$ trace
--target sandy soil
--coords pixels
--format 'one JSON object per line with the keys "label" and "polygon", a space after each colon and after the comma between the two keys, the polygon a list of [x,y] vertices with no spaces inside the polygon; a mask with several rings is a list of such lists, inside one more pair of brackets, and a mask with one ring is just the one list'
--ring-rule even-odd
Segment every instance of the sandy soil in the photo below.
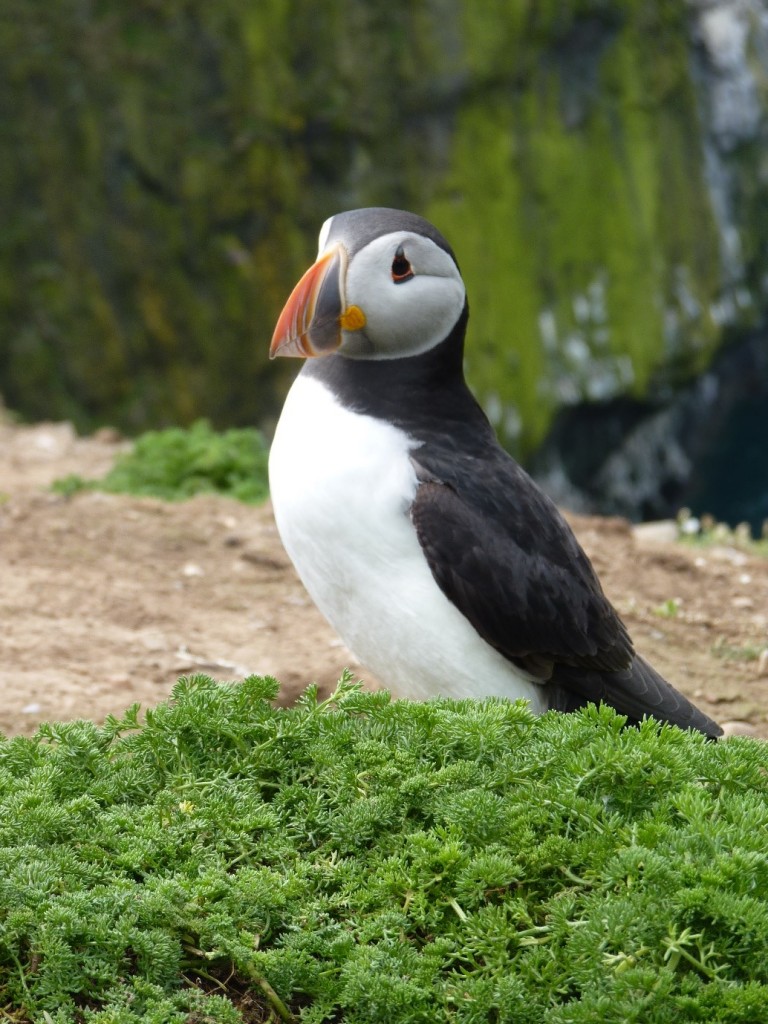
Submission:
{"label": "sandy soil", "polygon": [[[328,689],[346,665],[366,679],[366,675],[310,603],[280,545],[269,507],[256,508],[209,496],[179,504],[94,493],[65,498],[49,491],[50,482],[73,472],[95,478],[105,474],[123,444],[111,430],[78,439],[69,424],[14,425],[0,419],[0,733],[29,734],[42,721],[118,714],[136,700],[146,708],[164,699],[179,676],[201,671],[227,681],[257,672],[277,676],[287,703],[312,680]],[[570,519],[640,650],[673,682],[731,731],[768,738],[768,561],[726,546],[696,551],[664,538],[665,530],[634,529],[624,520],[574,517]]]}

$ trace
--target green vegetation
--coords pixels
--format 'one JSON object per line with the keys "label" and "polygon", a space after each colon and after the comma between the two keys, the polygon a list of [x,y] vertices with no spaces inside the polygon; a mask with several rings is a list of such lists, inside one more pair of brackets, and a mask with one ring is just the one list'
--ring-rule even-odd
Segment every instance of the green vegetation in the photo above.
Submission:
{"label": "green vegetation", "polygon": [[768,556],[768,520],[764,520],[760,538],[754,537],[750,525],[742,522],[732,529],[727,523],[720,522],[710,515],[693,516],[688,508],[679,509],[677,517],[679,539],[688,545],[705,548],[715,546],[722,546],[736,548],[748,554]]}
{"label": "green vegetation", "polygon": [[681,601],[676,598],[669,598],[655,608],[653,613],[662,618],[675,618],[679,613],[681,605]]}
{"label": "green vegetation", "polygon": [[233,429],[220,433],[215,432],[206,421],[198,421],[188,429],[174,428],[146,433],[137,440],[132,451],[119,457],[114,467],[103,480],[87,481],[74,474],[54,483],[54,489],[67,495],[84,489],[158,497],[167,500],[183,500],[200,493],[216,493],[253,503],[263,502],[268,496],[267,464],[268,450],[260,433],[253,429]]}
{"label": "green vegetation", "polygon": [[749,1024],[768,1019],[768,897],[768,753],[765,744],[741,738],[716,743],[650,722],[627,731],[609,709],[535,718],[520,704],[491,700],[416,704],[361,692],[345,678],[331,699],[320,704],[312,688],[293,710],[273,707],[277,683],[254,677],[232,686],[199,677],[178,682],[172,699],[138,721],[136,708],[100,727],[84,722],[44,726],[36,737],[0,741],[0,1006],[7,1020],[100,1024],[280,1021],[404,1024],[590,1024],[595,1021],[653,1024]]}
{"label": "green vegetation", "polygon": [[759,642],[736,645],[730,644],[721,636],[711,647],[712,655],[727,661],[747,662],[758,661],[767,647]]}

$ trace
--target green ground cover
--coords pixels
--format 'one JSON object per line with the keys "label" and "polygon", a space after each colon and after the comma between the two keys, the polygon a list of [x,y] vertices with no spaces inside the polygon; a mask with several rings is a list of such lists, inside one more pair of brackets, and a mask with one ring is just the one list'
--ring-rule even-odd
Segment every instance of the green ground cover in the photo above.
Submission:
{"label": "green ground cover", "polygon": [[172,698],[140,719],[136,708],[99,728],[88,721],[46,726],[34,737],[0,741],[0,1015],[17,1022],[228,1022],[294,1019],[308,1023],[523,1022],[755,1022],[768,1019],[768,752],[761,742],[737,737],[718,743],[650,722],[631,730],[609,709],[534,718],[522,705],[494,700],[414,703],[361,692],[345,679],[331,700],[320,703],[312,690],[291,710],[273,706],[277,683],[257,676],[232,686],[200,677],[179,681]]}

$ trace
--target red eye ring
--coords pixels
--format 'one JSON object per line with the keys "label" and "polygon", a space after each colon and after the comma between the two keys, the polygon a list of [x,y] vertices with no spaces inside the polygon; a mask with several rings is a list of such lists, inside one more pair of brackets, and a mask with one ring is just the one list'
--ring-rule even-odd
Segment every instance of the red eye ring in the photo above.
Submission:
{"label": "red eye ring", "polygon": [[403,246],[401,244],[397,249],[392,263],[391,272],[393,282],[397,284],[404,282],[414,277],[414,273],[410,263],[405,255]]}

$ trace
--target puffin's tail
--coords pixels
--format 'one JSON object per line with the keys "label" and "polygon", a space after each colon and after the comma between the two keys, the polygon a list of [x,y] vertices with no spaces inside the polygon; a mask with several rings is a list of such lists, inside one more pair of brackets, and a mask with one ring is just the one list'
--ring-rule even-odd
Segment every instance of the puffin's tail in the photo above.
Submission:
{"label": "puffin's tail", "polygon": [[604,672],[561,665],[556,666],[547,686],[550,695],[549,708],[562,711],[573,711],[591,702],[608,704],[629,718],[629,724],[637,724],[646,715],[684,728],[695,729],[713,740],[722,735],[722,728],[673,687],[640,656],[636,656],[630,668],[617,672]]}

